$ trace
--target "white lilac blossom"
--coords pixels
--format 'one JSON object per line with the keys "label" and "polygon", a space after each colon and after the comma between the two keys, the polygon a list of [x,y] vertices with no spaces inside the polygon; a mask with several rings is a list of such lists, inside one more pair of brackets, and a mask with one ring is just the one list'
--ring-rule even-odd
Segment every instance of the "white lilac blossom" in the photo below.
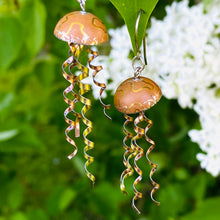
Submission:
{"label": "white lilac blossom", "polygon": [[[207,9],[205,13],[203,4],[199,4],[190,8],[187,1],[172,4],[167,10],[167,15],[162,22],[152,19],[152,26],[149,31],[148,38],[149,61],[150,61],[149,71],[152,78],[158,82],[162,88],[163,94],[168,98],[176,98],[182,108],[191,107],[198,113],[201,124],[201,130],[193,130],[188,133],[192,141],[197,142],[203,152],[198,154],[197,158],[201,163],[201,167],[205,169],[216,177],[220,172],[220,140],[219,136],[220,132],[220,98],[217,94],[220,87],[220,41],[219,37],[220,29],[220,12],[219,8],[220,4],[220,0],[215,0]],[[196,100],[196,104],[193,104],[193,100]]]}
{"label": "white lilac blossom", "polygon": [[149,44],[148,48],[150,65],[149,70],[155,80],[158,78],[165,94],[168,98],[177,98],[179,103],[183,108],[188,107],[193,107],[193,101],[199,92],[209,87],[213,83],[220,85],[220,64],[219,60],[220,56],[220,42],[218,36],[218,27],[220,27],[220,11],[214,8],[210,11],[206,13],[203,12],[203,5],[201,4],[188,8],[188,1],[184,1],[179,3],[174,2],[171,6],[167,8],[167,15],[163,21],[158,21],[152,18],[152,26],[149,31],[148,40]]}
{"label": "white lilac blossom", "polygon": [[220,166],[220,140],[219,136],[220,132],[220,98],[217,94],[219,90],[215,88],[216,89],[207,89],[200,92],[197,96],[197,102],[194,106],[194,110],[199,114],[202,130],[190,130],[189,135],[193,141],[199,143],[201,150],[206,153],[201,153],[197,154],[197,159],[201,161],[201,167],[204,168],[214,176],[216,176],[219,174]]}
{"label": "white lilac blossom", "polygon": [[[142,74],[156,81],[160,86],[165,97],[169,99],[177,99],[179,104],[183,108],[192,108],[198,113],[201,124],[201,130],[192,130],[188,133],[192,141],[198,143],[203,153],[198,153],[197,158],[201,163],[201,167],[205,169],[214,176],[217,176],[220,172],[220,96],[218,95],[220,88],[220,0],[213,0],[211,4],[204,10],[204,5],[201,3],[192,7],[187,6],[189,1],[185,0],[179,3],[175,2],[166,8],[167,16],[162,20],[151,19],[151,27],[148,31],[147,42],[147,46],[148,66]],[[129,55],[130,50],[132,49],[129,36],[126,27],[125,26],[109,31],[111,38],[111,53],[107,56],[100,56],[97,63],[101,63],[105,70],[100,76],[100,80],[105,83],[110,79],[111,81],[107,89],[114,91],[121,82],[127,78],[132,76],[133,72]],[[97,98],[98,92],[97,87],[93,90]]]}

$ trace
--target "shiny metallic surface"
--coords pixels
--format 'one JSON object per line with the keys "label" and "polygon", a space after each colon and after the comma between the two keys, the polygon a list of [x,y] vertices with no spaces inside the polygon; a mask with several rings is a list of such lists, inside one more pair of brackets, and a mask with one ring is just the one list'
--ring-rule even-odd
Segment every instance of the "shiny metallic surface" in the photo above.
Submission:
{"label": "shiny metallic surface", "polygon": [[148,78],[144,77],[134,77],[126,80],[120,84],[120,85],[116,91],[114,98],[114,104],[117,110],[123,113],[128,114],[134,114],[139,112],[144,111],[150,108],[157,103],[160,99],[162,95],[162,93],[158,85],[153,81]]}
{"label": "shiny metallic surface", "polygon": [[73,43],[87,45],[94,45],[103,43],[107,41],[108,39],[107,29],[106,28],[101,20],[93,14],[82,11],[77,11],[69,13],[59,20],[59,21],[56,26],[54,31],[54,35],[59,39],[65,41],[69,43]]}

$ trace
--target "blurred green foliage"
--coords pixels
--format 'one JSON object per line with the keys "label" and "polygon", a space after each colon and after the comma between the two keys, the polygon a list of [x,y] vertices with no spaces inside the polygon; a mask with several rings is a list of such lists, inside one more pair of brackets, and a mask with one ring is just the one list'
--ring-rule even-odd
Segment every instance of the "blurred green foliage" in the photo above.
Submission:
{"label": "blurred green foliage", "polygon": [[[154,177],[162,188],[154,196],[162,203],[158,208],[150,199],[149,194],[152,188],[148,176],[150,169],[145,158],[139,160],[139,165],[143,169],[144,177],[138,188],[144,193],[144,198],[137,201],[137,205],[143,214],[138,217],[131,207],[133,176],[125,181],[130,195],[124,196],[121,192],[119,186],[120,175],[124,168],[122,161],[123,150],[122,143],[123,136],[122,127],[124,120],[121,114],[113,108],[109,111],[113,119],[112,123],[103,116],[101,106],[97,100],[93,100],[94,104],[92,108],[88,113],[88,117],[94,122],[94,128],[90,137],[95,143],[95,150],[90,152],[95,158],[95,162],[89,167],[97,178],[94,188],[84,173],[84,164],[85,160],[82,153],[84,143],[78,139],[76,140],[79,148],[79,153],[71,161],[66,158],[72,151],[72,147],[66,142],[64,132],[66,125],[62,116],[67,104],[63,102],[62,91],[68,85],[62,76],[61,65],[68,55],[68,47],[65,42],[60,41],[53,36],[53,30],[58,20],[65,14],[73,10],[80,10],[78,3],[73,0],[0,0],[0,7],[0,172],[0,220],[46,220],[50,219],[79,220],[83,219],[106,220],[120,219],[125,220],[133,219],[144,220],[172,220],[176,219],[185,220],[212,220],[219,219],[220,190],[219,185],[219,178],[214,178],[202,170],[196,158],[196,154],[200,151],[198,146],[190,141],[187,132],[193,128],[199,128],[198,117],[194,112],[188,109],[182,110],[174,100],[168,100],[164,98],[153,108],[147,112],[148,117],[154,121],[154,125],[149,132],[149,136],[156,141],[156,149],[150,155],[151,159],[158,164],[159,168]],[[123,20],[108,0],[87,0],[86,9],[101,18],[109,29],[123,24]],[[161,19],[165,15],[164,6],[172,2],[171,0],[160,1],[153,14]],[[113,97],[110,93],[104,102],[112,104]],[[103,51],[109,48],[104,46]]]}

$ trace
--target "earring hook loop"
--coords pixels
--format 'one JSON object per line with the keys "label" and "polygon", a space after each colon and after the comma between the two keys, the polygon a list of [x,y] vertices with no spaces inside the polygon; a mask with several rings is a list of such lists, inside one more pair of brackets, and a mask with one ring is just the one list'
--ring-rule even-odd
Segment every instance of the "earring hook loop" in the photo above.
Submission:
{"label": "earring hook loop", "polygon": [[78,1],[83,12],[85,12],[85,6],[86,0],[76,0]]}
{"label": "earring hook loop", "polygon": [[[137,57],[139,53],[139,57],[140,55],[140,46],[138,44],[138,29],[140,22],[140,18],[142,13],[144,13],[146,12],[142,9],[140,9],[138,15],[135,26],[135,41],[137,53]],[[144,34],[143,43],[143,47],[144,61],[145,65],[147,65],[147,61],[146,48],[146,40],[145,38],[146,34]]]}
{"label": "earring hook loop", "polygon": [[144,69],[145,68],[145,64],[143,59],[140,53],[138,51],[138,53],[132,60],[132,65],[134,72],[134,78],[140,77],[139,76]]}
{"label": "earring hook loop", "polygon": [[138,38],[138,29],[140,21],[140,17],[143,12],[142,8],[141,10],[140,8],[138,15],[135,26],[135,41],[137,53],[141,52],[140,51],[137,38]]}

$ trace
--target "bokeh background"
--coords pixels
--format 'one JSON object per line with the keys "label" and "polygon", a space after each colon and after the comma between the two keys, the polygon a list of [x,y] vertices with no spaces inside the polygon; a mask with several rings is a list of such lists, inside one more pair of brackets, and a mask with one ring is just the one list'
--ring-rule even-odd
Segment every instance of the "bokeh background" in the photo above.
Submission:
{"label": "bokeh background", "polygon": [[[150,159],[159,165],[154,177],[161,187],[155,194],[155,198],[161,202],[159,208],[152,202],[149,195],[152,188],[148,175],[150,168],[144,158],[138,162],[144,173],[143,181],[137,186],[143,193],[143,199],[137,200],[137,206],[142,212],[141,216],[137,215],[131,207],[131,200],[133,196],[132,185],[135,177],[131,177],[125,181],[129,193],[127,197],[120,192],[119,181],[121,173],[124,169],[122,158],[124,151],[122,144],[123,134],[122,126],[124,119],[121,113],[117,112],[113,105],[113,97],[111,93],[104,99],[105,103],[111,103],[113,107],[109,111],[113,121],[108,121],[102,113],[102,108],[98,100],[93,98],[93,107],[87,114],[94,126],[93,132],[89,136],[95,143],[95,149],[89,152],[95,157],[95,161],[89,168],[96,177],[96,182],[94,187],[84,173],[85,160],[82,151],[84,144],[81,138],[76,140],[79,150],[78,155],[71,160],[66,159],[72,151],[72,147],[65,139],[64,131],[67,126],[63,117],[63,112],[67,106],[64,102],[62,92],[69,85],[62,76],[61,65],[68,56],[68,45],[54,37],[53,30],[58,20],[67,13],[74,10],[80,10],[79,4],[73,0],[0,0],[0,7],[0,220],[57,220],[112,220],[116,219],[127,220],[131,219],[146,220],[197,220],[216,220],[220,218],[220,177],[214,177],[202,169],[195,155],[202,151],[197,144],[192,142],[188,135],[188,130],[201,128],[198,116],[192,109],[182,109],[176,100],[162,98],[158,104],[147,112],[147,116],[153,120],[154,125],[149,132],[149,137],[156,141],[156,148],[151,154]],[[87,0],[86,10],[101,18],[108,29],[121,27],[124,23],[121,17],[109,1],[105,0]],[[173,0],[160,0],[153,13],[154,18],[161,19],[166,15],[165,6],[171,4]],[[105,44],[101,50],[102,54],[109,54],[110,44]],[[199,3],[199,1],[190,1],[190,6]]]}

